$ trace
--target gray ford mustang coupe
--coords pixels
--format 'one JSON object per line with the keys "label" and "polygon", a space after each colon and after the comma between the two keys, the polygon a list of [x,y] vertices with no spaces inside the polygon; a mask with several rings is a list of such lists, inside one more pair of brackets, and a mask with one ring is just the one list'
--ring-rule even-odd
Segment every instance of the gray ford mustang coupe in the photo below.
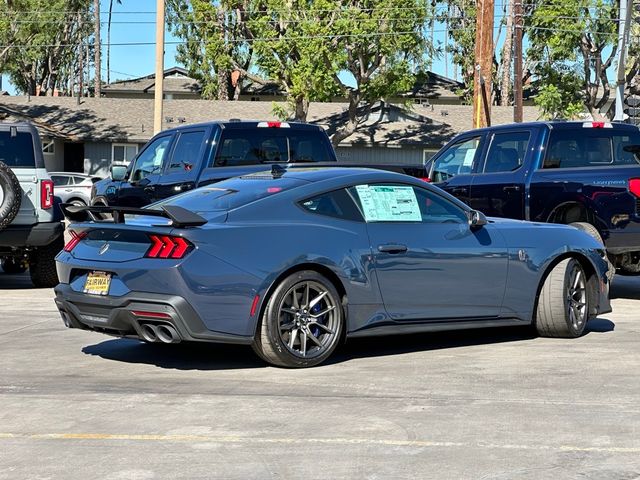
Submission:
{"label": "gray ford mustang coupe", "polygon": [[437,330],[534,324],[541,336],[579,337],[589,319],[609,311],[607,268],[602,245],[579,229],[567,226],[487,218],[436,187],[404,175],[368,169],[288,169],[277,166],[270,171],[231,179],[176,196],[145,208],[62,206],[67,216],[76,222],[70,226],[71,239],[56,259],[60,283],[55,289],[55,301],[66,326],[152,342],[169,343],[188,341],[250,344],[260,357],[271,364],[288,367],[309,367],[325,361],[345,337],[412,333]]}

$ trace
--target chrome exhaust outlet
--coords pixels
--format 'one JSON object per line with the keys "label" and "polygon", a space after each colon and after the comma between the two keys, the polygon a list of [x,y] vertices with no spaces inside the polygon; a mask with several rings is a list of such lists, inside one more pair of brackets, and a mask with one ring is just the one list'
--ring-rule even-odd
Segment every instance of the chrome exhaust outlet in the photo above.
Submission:
{"label": "chrome exhaust outlet", "polygon": [[140,326],[140,334],[143,340],[150,342],[157,342],[159,337],[157,327],[154,325],[146,323],[142,323]]}
{"label": "chrome exhaust outlet", "polygon": [[179,343],[181,340],[179,335],[173,326],[165,324],[161,324],[156,327],[156,332],[158,340],[165,343]]}

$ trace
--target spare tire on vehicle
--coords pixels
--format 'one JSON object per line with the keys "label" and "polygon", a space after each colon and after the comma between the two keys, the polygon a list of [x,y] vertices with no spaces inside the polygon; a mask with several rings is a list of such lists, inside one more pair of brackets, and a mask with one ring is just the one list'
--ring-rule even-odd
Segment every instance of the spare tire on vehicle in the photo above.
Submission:
{"label": "spare tire on vehicle", "polygon": [[12,170],[4,163],[0,161],[0,230],[6,228],[14,219],[19,211],[22,198],[22,192],[19,181]]}

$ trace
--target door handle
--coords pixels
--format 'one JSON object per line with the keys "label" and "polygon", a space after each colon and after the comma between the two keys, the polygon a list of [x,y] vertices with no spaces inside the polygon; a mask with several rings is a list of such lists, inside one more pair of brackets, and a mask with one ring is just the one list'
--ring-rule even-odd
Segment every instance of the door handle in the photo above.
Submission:
{"label": "door handle", "polygon": [[407,251],[408,249],[406,245],[398,244],[384,244],[378,246],[378,251],[382,253],[387,253],[394,254],[403,253]]}
{"label": "door handle", "polygon": [[520,190],[520,186],[518,185],[509,185],[503,187],[503,191],[507,193],[512,192],[519,192]]}
{"label": "door handle", "polygon": [[467,192],[467,188],[465,187],[455,187],[450,189],[450,193],[453,195],[459,195],[466,194]]}
{"label": "door handle", "polygon": [[147,193],[153,193],[155,190],[155,186],[147,186],[145,187],[144,188],[144,192]]}

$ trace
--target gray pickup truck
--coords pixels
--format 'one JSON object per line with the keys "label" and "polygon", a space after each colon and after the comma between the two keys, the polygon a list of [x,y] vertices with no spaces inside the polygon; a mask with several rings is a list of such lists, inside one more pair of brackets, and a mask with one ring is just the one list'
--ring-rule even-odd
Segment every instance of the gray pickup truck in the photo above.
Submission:
{"label": "gray pickup truck", "polygon": [[0,264],[4,273],[11,274],[24,272],[28,267],[34,287],[54,287],[58,282],[54,258],[64,245],[63,233],[64,229],[61,212],[54,208],[54,186],[45,168],[41,142],[35,126],[26,123],[0,123]]}

